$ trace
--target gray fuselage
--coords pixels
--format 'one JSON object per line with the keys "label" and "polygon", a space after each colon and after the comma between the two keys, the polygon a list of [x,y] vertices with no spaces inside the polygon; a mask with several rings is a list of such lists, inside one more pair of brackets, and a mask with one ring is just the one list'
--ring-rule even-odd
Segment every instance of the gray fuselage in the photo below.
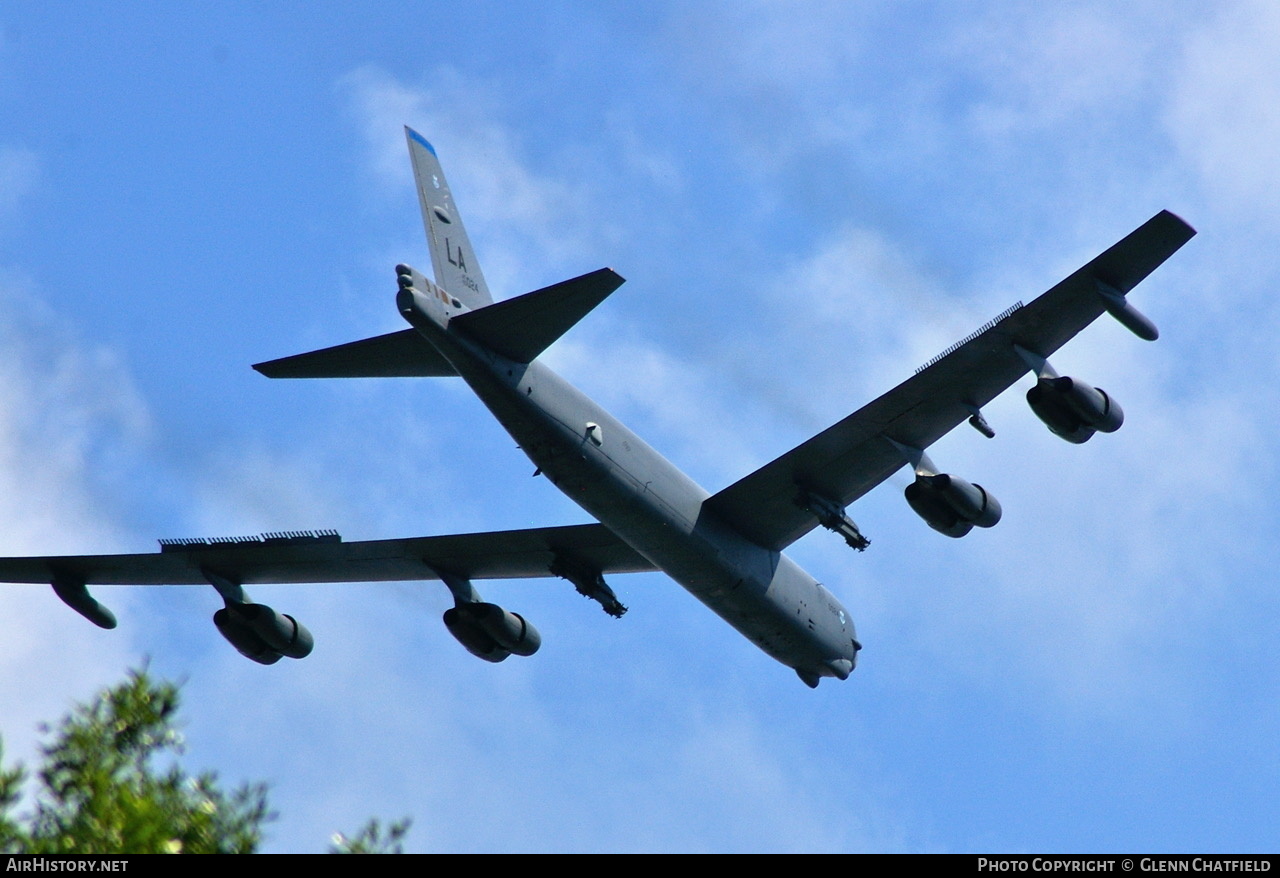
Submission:
{"label": "gray fuselage", "polygon": [[740,535],[703,507],[710,494],[584,394],[541,363],[515,363],[449,328],[449,319],[467,310],[415,271],[416,289],[402,290],[396,302],[402,315],[446,358],[538,468],[560,490],[768,654],[793,669],[811,686],[826,675],[846,679],[856,663],[859,646],[851,616],[829,591],[781,552],[767,550]]}

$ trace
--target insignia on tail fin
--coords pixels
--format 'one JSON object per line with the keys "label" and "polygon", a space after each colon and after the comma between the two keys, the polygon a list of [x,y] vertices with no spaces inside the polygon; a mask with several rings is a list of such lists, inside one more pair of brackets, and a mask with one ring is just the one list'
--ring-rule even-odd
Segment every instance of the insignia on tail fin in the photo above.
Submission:
{"label": "insignia on tail fin", "polygon": [[405,131],[433,265],[436,283],[471,308],[478,309],[493,301],[450,191],[441,166],[432,145],[418,133],[407,127]]}
{"label": "insignia on tail fin", "polygon": [[[409,266],[396,266],[401,295],[411,292],[449,298],[454,309],[464,302],[466,309],[443,320],[497,353],[520,364],[531,362],[623,283],[623,278],[607,267],[495,304],[490,296],[433,147],[421,135],[406,127],[406,135],[436,277],[435,285]],[[270,378],[444,377],[458,374],[436,348],[413,328],[257,364],[253,368]]]}

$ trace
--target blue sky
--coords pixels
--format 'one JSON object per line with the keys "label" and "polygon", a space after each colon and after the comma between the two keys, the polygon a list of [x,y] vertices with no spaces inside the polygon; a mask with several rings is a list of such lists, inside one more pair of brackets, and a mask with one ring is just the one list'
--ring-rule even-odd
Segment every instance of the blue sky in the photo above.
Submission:
{"label": "blue sky", "polygon": [[7,759],[32,757],[37,726],[141,662],[185,682],[187,764],[273,785],[272,851],[314,851],[371,816],[413,816],[412,850],[444,851],[1275,851],[1280,722],[1276,529],[1280,190],[1280,15],[1270,3],[844,3],[62,5],[15,2],[0,11],[0,553],[151,551],[155,538],[331,527],[354,539],[582,522],[586,516],[544,481],[458,381],[268,382],[248,364],[404,327],[393,307],[395,263],[429,267],[401,126],[411,124],[436,144],[492,289],[504,298],[609,264],[629,281],[546,357],[710,490],[717,490],[860,406],[1016,300],[1029,300],[1164,207],[1201,232],[1133,295],[1163,334],[1148,345],[1109,320],[1088,329],[1053,364],[1116,395],[1128,415],[1123,430],[1076,448],[1047,433],[1014,388],[986,411],[997,439],[962,428],[930,450],[939,465],[992,489],[1006,509],[999,527],[955,541],[932,532],[908,510],[901,473],[850,509],[874,544],[861,555],[819,530],[791,551],[853,611],[866,649],[852,678],[811,691],[659,574],[612,579],[630,614],[613,621],[561,581],[493,583],[484,594],[535,621],[546,643],[536,658],[490,666],[466,654],[439,622],[450,600],[440,584],[257,588],[252,595],[305,621],[318,639],[313,657],[264,668],[242,659],[215,633],[213,589],[100,589],[122,625],[101,633],[38,587],[0,590],[0,722]]}

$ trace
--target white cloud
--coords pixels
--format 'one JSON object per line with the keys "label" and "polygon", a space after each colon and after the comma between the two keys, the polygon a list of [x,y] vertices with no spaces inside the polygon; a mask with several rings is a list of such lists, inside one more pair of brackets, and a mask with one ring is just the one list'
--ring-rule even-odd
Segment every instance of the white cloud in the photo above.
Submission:
{"label": "white cloud", "polygon": [[1198,173],[1207,198],[1221,210],[1263,220],[1274,234],[1274,218],[1280,202],[1276,181],[1280,158],[1280,70],[1275,63],[1280,51],[1280,8],[1269,2],[1243,2],[1215,8],[1214,19],[1187,35],[1179,66],[1171,82],[1172,92],[1166,120],[1185,159]]}
{"label": "white cloud", "polygon": [[340,88],[351,95],[352,104],[370,146],[374,170],[389,191],[412,194],[412,184],[403,136],[403,125],[410,125],[429,139],[438,150],[449,181],[482,258],[483,270],[496,299],[527,292],[529,281],[583,255],[584,241],[590,236],[583,193],[565,181],[538,173],[531,167],[516,134],[500,122],[494,89],[446,67],[435,70],[422,85],[408,85],[379,69],[366,66],[343,77]]}
{"label": "white cloud", "polygon": [[[146,444],[149,418],[124,366],[110,349],[80,340],[13,276],[0,277],[0,445],[0,527],[5,555],[102,551],[122,542],[125,533],[111,513],[120,507],[106,494],[131,474],[131,458]],[[5,585],[0,588],[0,616],[10,621],[0,642],[0,704],[4,705],[6,757],[31,759],[37,724],[65,713],[71,696],[83,698],[114,679],[131,660],[133,645],[127,633],[101,631],[62,604],[47,585]],[[103,589],[95,593],[123,621],[129,618],[135,599],[123,590]]]}
{"label": "white cloud", "polygon": [[1020,139],[1044,129],[1068,128],[1078,130],[1082,144],[1097,136],[1097,126],[1111,126],[1118,108],[1140,100],[1149,93],[1153,71],[1152,56],[1159,51],[1160,30],[1170,14],[1166,6],[1131,4],[1122,7],[1096,3],[1036,8],[1013,4],[958,25],[958,38],[951,44],[954,60],[980,74],[981,92],[968,112],[976,130],[992,141],[1009,138]]}
{"label": "white cloud", "polygon": [[0,368],[0,475],[8,484],[0,494],[0,513],[10,521],[5,533],[23,549],[50,549],[54,539],[63,550],[118,540],[118,533],[97,508],[92,488],[119,477],[128,465],[127,458],[149,439],[150,417],[118,355],[108,348],[76,338],[46,306],[28,293],[19,279],[0,276],[0,306],[6,314],[0,330],[0,345],[6,353]]}

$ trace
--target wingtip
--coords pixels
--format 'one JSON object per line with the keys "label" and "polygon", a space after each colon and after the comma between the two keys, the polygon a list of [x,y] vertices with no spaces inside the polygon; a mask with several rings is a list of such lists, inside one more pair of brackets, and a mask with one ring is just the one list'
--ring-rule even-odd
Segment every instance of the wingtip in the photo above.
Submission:
{"label": "wingtip", "polygon": [[1164,208],[1159,215],[1166,216],[1175,221],[1182,226],[1193,236],[1197,234],[1197,230],[1183,219],[1182,217],[1170,210]]}

